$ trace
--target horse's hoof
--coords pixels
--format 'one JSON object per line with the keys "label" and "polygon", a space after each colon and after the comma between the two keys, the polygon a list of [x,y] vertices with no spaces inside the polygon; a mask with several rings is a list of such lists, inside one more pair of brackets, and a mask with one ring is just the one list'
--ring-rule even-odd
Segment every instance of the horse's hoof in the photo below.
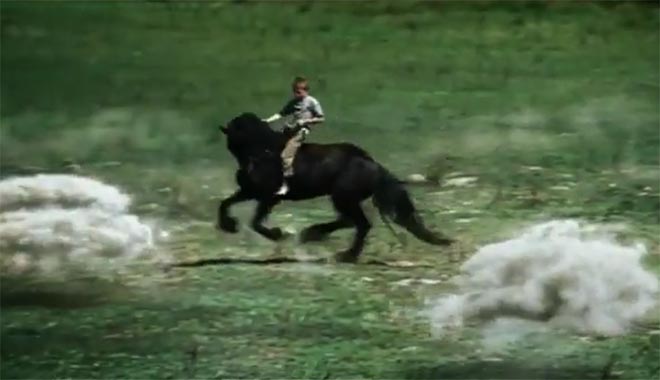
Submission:
{"label": "horse's hoof", "polygon": [[272,240],[277,241],[283,240],[291,236],[290,232],[286,232],[281,229],[277,227],[271,229],[268,233],[268,237]]}
{"label": "horse's hoof", "polygon": [[310,229],[306,229],[301,232],[301,234],[300,239],[301,243],[316,242],[322,241],[326,239],[328,235],[317,231],[318,230]]}
{"label": "horse's hoof", "polygon": [[238,223],[236,219],[234,218],[225,218],[220,221],[219,226],[218,226],[220,230],[230,233],[237,233],[238,231]]}
{"label": "horse's hoof", "polygon": [[358,260],[358,255],[355,254],[349,251],[343,251],[336,254],[335,253],[335,258],[337,262],[346,263],[356,263]]}

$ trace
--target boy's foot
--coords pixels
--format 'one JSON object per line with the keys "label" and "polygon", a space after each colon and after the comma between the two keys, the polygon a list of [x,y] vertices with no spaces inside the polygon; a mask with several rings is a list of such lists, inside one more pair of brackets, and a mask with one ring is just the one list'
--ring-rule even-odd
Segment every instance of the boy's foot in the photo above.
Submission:
{"label": "boy's foot", "polygon": [[281,187],[277,192],[276,194],[279,195],[285,195],[288,191],[289,190],[287,185],[284,181]]}

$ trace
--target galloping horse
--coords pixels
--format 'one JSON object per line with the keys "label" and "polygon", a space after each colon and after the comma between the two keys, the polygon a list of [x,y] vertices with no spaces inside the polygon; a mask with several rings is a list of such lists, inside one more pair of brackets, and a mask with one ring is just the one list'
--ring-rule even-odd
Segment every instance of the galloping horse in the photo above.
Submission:
{"label": "galloping horse", "polygon": [[361,207],[361,202],[371,196],[383,219],[387,217],[406,229],[421,240],[434,245],[448,245],[452,243],[451,239],[437,235],[425,227],[402,183],[386,169],[372,158],[362,149],[349,143],[327,144],[303,144],[298,151],[293,164],[295,174],[288,179],[289,191],[284,197],[275,194],[283,179],[280,153],[289,137],[296,133],[296,129],[280,132],[272,130],[269,125],[252,113],[244,113],[219,128],[226,136],[228,149],[240,164],[235,178],[240,189],[221,202],[218,211],[218,228],[231,233],[238,232],[237,220],[229,214],[229,207],[240,202],[255,199],[258,203],[250,226],[257,232],[274,242],[285,237],[281,229],[264,227],[263,222],[276,204],[283,200],[302,200],[329,195],[338,216],[337,220],[308,227],[301,232],[301,242],[320,241],[336,230],[355,227],[356,231],[352,244],[348,249],[335,255],[338,261],[355,262],[360,254],[371,226]]}

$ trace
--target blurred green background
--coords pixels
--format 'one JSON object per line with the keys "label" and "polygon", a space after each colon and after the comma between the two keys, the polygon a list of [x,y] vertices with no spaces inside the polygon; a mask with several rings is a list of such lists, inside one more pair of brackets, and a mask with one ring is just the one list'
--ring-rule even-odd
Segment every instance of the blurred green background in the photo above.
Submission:
{"label": "blurred green background", "polygon": [[[462,170],[480,173],[483,181],[509,184],[527,180],[512,174],[523,165],[582,172],[622,170],[637,190],[656,186],[660,139],[658,132],[658,7],[636,2],[569,2],[358,2],[338,3],[316,2],[271,3],[247,2],[2,2],[2,168],[5,175],[29,166],[59,171],[63,163],[93,165],[109,161],[146,166],[193,166],[234,167],[217,132],[217,126],[245,110],[266,116],[278,110],[288,97],[291,77],[301,73],[312,78],[312,94],[320,99],[328,115],[328,123],[313,134],[314,142],[350,141],[364,147],[402,176],[419,171],[438,171],[447,157]],[[633,205],[650,215],[659,207],[656,196],[646,205]]]}

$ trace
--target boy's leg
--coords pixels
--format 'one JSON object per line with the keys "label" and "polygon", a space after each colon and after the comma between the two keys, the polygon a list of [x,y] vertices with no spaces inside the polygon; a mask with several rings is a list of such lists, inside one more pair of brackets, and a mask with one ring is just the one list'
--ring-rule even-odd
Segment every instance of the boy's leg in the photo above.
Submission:
{"label": "boy's leg", "polygon": [[296,153],[301,144],[303,139],[303,135],[299,133],[288,141],[283,150],[281,155],[283,162],[283,166],[284,176],[288,177],[293,175],[293,162]]}
{"label": "boy's leg", "polygon": [[299,133],[289,140],[282,151],[281,156],[283,163],[283,171],[284,179],[281,187],[276,194],[283,195],[288,191],[288,187],[286,183],[286,177],[289,177],[293,175],[293,163],[296,153],[302,142],[304,138],[304,133]]}

